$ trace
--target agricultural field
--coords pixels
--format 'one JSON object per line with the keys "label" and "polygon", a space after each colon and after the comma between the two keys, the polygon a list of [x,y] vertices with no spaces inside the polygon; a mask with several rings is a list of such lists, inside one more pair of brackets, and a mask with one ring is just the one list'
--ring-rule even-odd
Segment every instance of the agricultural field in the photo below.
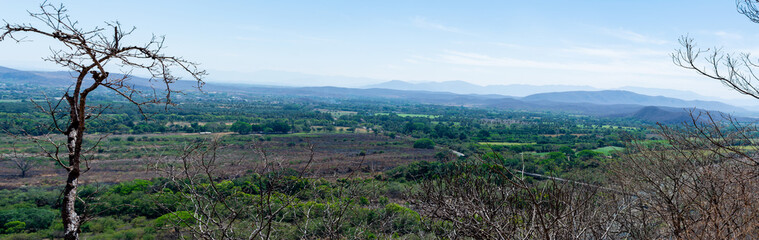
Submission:
{"label": "agricultural field", "polygon": [[[265,150],[268,157],[287,160],[282,163],[291,168],[298,169],[305,167],[312,147],[314,152],[313,162],[309,163],[308,176],[331,178],[342,177],[354,171],[367,173],[384,171],[397,166],[417,161],[433,161],[436,151],[427,149],[413,149],[411,140],[364,133],[326,133],[263,135],[259,134],[241,135],[229,132],[206,135],[195,133],[126,135],[110,135],[103,139],[88,161],[92,169],[82,180],[83,184],[96,183],[115,183],[137,179],[148,179],[161,176],[155,165],[177,164],[185,149],[195,143],[218,139],[224,147],[222,157],[218,164],[223,165],[235,163],[234,170],[255,169],[261,161],[260,150]],[[26,178],[18,178],[18,171],[9,160],[0,162],[0,188],[13,188],[23,186],[56,185],[62,184],[64,179],[60,178],[61,170],[52,160],[41,157],[41,151],[35,143],[16,144],[12,145],[7,143],[15,140],[5,138],[5,144],[0,145],[0,152],[10,154],[14,148],[23,156],[38,156],[39,160]],[[91,140],[100,139],[101,135],[92,135]]]}

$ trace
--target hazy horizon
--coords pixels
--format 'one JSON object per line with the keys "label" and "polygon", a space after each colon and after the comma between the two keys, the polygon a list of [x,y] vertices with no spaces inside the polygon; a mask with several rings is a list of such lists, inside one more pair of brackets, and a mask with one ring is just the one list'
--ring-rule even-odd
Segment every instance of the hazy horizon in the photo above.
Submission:
{"label": "hazy horizon", "polygon": [[[724,46],[726,53],[755,50],[751,40],[756,34],[750,31],[754,25],[737,12],[734,5],[711,1],[561,2],[492,2],[488,1],[448,2],[415,2],[393,1],[377,3],[334,2],[326,3],[307,2],[293,3],[256,1],[207,3],[199,1],[179,2],[136,1],[132,3],[91,1],[65,2],[73,19],[78,19],[84,28],[102,24],[106,19],[137,27],[131,39],[139,43],[154,34],[166,36],[167,52],[201,63],[209,71],[208,82],[271,84],[264,79],[252,79],[252,75],[265,71],[310,75],[320,78],[286,84],[309,86],[313,84],[352,87],[396,80],[415,82],[463,81],[481,86],[518,84],[588,86],[600,89],[617,89],[626,86],[671,89],[694,92],[706,96],[726,98],[741,98],[717,82],[673,65],[669,55],[679,47],[678,40],[683,34],[692,37],[703,47]],[[40,58],[49,55],[48,42],[32,36],[32,42],[16,43],[9,41],[0,43],[0,65],[23,70],[64,70]],[[12,23],[35,22],[25,13],[38,7],[38,2],[1,0],[0,18]]]}

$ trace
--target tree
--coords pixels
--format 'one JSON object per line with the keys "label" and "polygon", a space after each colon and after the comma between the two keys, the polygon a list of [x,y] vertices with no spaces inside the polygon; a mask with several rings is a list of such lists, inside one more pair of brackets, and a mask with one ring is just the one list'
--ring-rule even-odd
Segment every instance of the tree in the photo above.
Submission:
{"label": "tree", "polygon": [[[206,142],[197,142],[186,146],[177,160],[163,159],[166,163],[178,162],[177,168],[164,169],[168,183],[160,193],[162,198],[175,200],[158,206],[171,212],[156,219],[156,226],[162,228],[171,225],[175,230],[173,238],[184,239],[293,239],[293,236],[282,236],[279,227],[289,218],[296,217],[302,219],[295,225],[302,239],[344,239],[341,235],[345,225],[357,221],[350,219],[348,211],[354,207],[359,197],[368,194],[353,181],[363,181],[354,177],[363,163],[364,157],[355,169],[351,169],[351,174],[333,186],[329,195],[331,199],[329,204],[314,203],[314,201],[302,202],[297,196],[308,196],[310,191],[316,188],[318,180],[307,178],[309,167],[314,160],[315,152],[312,145],[307,146],[309,153],[306,165],[298,170],[291,168],[284,158],[270,156],[263,145],[254,145],[255,151],[260,159],[252,168],[238,168],[249,158],[241,158],[231,161],[220,139],[212,139]],[[232,180],[233,176],[240,176],[247,171],[251,171],[250,175]],[[324,229],[313,229],[313,222],[318,222]],[[238,171],[230,172],[230,168]]]}
{"label": "tree", "polygon": [[563,146],[558,149],[559,152],[563,153],[568,156],[572,156],[576,154],[575,153],[573,149],[571,147],[567,146]]}
{"label": "tree", "polygon": [[[97,144],[89,148],[83,148],[83,142],[86,130],[86,122],[98,117],[109,106],[88,104],[87,99],[96,89],[107,89],[131,103],[144,115],[143,106],[154,104],[173,105],[172,96],[180,92],[170,87],[179,79],[171,71],[178,69],[196,81],[199,89],[203,84],[202,78],[206,73],[197,68],[197,64],[178,57],[164,55],[162,51],[164,47],[164,37],[155,36],[143,45],[132,45],[124,41],[136,28],[123,28],[119,22],[108,22],[106,26],[84,29],[75,21],[70,18],[65,7],[42,3],[38,12],[30,12],[31,16],[38,20],[37,24],[26,23],[20,24],[7,23],[0,28],[0,41],[11,39],[20,42],[31,36],[52,39],[61,45],[51,46],[52,54],[44,60],[53,62],[72,71],[74,77],[73,82],[58,100],[48,99],[47,103],[36,105],[52,119],[51,129],[67,137],[65,143],[37,138],[32,139],[40,143],[45,142],[54,145],[54,151],[46,151],[46,155],[56,161],[58,165],[67,171],[66,184],[62,192],[61,213],[65,239],[78,239],[81,223],[87,219],[78,214],[75,207],[76,201],[85,202],[76,196],[80,176],[90,169],[85,155],[94,149]],[[131,82],[130,74],[136,70],[150,75],[150,80],[161,86],[150,91],[142,91]],[[115,69],[123,70],[122,74],[112,74]]]}
{"label": "tree", "polygon": [[283,133],[288,133],[291,129],[291,127],[285,120],[281,119],[277,119],[275,120],[269,121],[262,127],[266,128],[264,129],[269,128],[272,130],[267,132]]}
{"label": "tree", "polygon": [[633,210],[620,215],[620,226],[637,239],[752,239],[759,236],[755,219],[759,218],[759,204],[756,200],[759,196],[755,191],[759,186],[755,179],[759,172],[759,158],[756,151],[746,149],[736,143],[752,139],[752,134],[757,130],[755,126],[744,126],[726,115],[716,115],[706,112],[692,112],[692,120],[681,125],[660,125],[657,133],[663,137],[666,143],[634,141],[628,144],[627,151],[614,171],[615,176],[610,179],[624,192],[636,193],[635,197],[621,202],[629,202]]}
{"label": "tree", "polygon": [[[750,53],[731,54],[722,52],[721,48],[707,49],[698,48],[693,38],[684,35],[679,41],[683,48],[678,50],[672,54],[673,62],[678,66],[695,71],[700,74],[709,78],[717,80],[729,87],[740,93],[754,98],[759,99],[759,88],[756,87],[759,83],[759,76],[755,74],[759,69],[759,62],[753,60]],[[737,0],[737,6],[738,12],[744,15],[754,22],[759,24],[759,2],[750,0]]]}
{"label": "tree", "polygon": [[9,161],[20,171],[19,176],[23,178],[27,177],[30,171],[34,168],[38,166],[40,162],[38,158],[31,156],[23,156],[17,152],[15,144],[13,144],[12,149],[12,154],[7,154],[2,157]]}
{"label": "tree", "polygon": [[455,162],[440,173],[438,177],[424,179],[419,185],[419,191],[411,191],[409,201],[426,221],[427,231],[435,233],[439,238],[448,239],[468,238],[479,239],[611,239],[624,235],[617,231],[614,217],[623,209],[613,206],[615,193],[604,188],[556,178],[534,185],[517,176],[516,172],[499,163],[504,161],[498,154],[490,160],[480,159],[473,161],[461,161]]}
{"label": "tree", "polygon": [[576,153],[576,156],[581,160],[585,161],[596,157],[602,155],[602,153],[591,150],[586,150],[588,149],[584,150],[583,150]]}
{"label": "tree", "polygon": [[427,138],[423,138],[414,142],[413,147],[415,148],[430,149],[434,149],[435,145],[435,144],[433,141],[433,140]]}
{"label": "tree", "polygon": [[230,127],[230,131],[236,132],[240,134],[247,134],[251,133],[252,127],[251,129],[251,125],[245,122],[237,121]]}
{"label": "tree", "polygon": [[[759,216],[758,196],[755,191],[759,186],[755,180],[759,173],[759,152],[751,148],[746,148],[745,143],[755,142],[755,136],[758,130],[756,125],[743,123],[726,114],[692,110],[690,120],[679,125],[660,125],[656,132],[665,140],[665,144],[640,141],[631,141],[612,179],[623,192],[636,193],[628,198],[631,208],[619,216],[619,226],[633,238],[646,239],[753,239],[759,236],[756,220]],[[677,65],[718,81],[742,94],[759,99],[759,76],[754,74],[759,66],[749,53],[725,54],[720,48],[710,49],[699,49],[692,38],[685,36],[680,39],[681,48],[672,54],[673,62]],[[738,12],[759,24],[759,12],[756,1],[738,0]]]}
{"label": "tree", "polygon": [[38,163],[37,159],[29,157],[19,157],[13,156],[15,157],[10,157],[10,160],[16,167],[20,171],[19,176],[22,178],[26,178],[31,170],[35,167]]}

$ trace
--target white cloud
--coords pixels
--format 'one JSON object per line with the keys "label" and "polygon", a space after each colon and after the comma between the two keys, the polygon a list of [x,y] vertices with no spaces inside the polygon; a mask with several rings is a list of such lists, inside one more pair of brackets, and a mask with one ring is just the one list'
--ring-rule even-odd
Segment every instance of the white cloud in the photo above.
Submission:
{"label": "white cloud", "polygon": [[265,39],[257,37],[239,36],[235,36],[234,38],[235,40],[244,41],[261,41],[265,40]]}
{"label": "white cloud", "polygon": [[232,26],[237,30],[244,31],[259,31],[264,29],[260,26],[254,25],[246,25],[238,24],[240,25],[236,25]]}
{"label": "white cloud", "polygon": [[603,31],[607,34],[621,39],[629,41],[638,43],[655,44],[659,45],[668,44],[669,41],[658,39],[641,34],[632,31],[621,29],[604,29]]}
{"label": "white cloud", "polygon": [[611,60],[618,59],[625,59],[641,57],[660,57],[667,56],[671,53],[667,51],[663,51],[648,49],[625,49],[603,48],[574,47],[573,48],[563,49],[561,50],[568,53],[594,57],[602,57],[611,58]]}
{"label": "white cloud", "polygon": [[336,40],[328,38],[325,38],[313,36],[304,35],[293,33],[293,36],[299,39],[303,40],[321,42],[337,42]]}
{"label": "white cloud", "polygon": [[457,28],[448,26],[430,21],[423,17],[418,16],[411,19],[413,25],[420,28],[429,29],[448,32],[462,34],[469,34]]}
{"label": "white cloud", "polygon": [[420,61],[416,59],[410,58],[406,58],[408,59],[405,59],[402,61],[413,64],[417,64],[421,62]]}
{"label": "white cloud", "polygon": [[518,44],[508,43],[498,42],[494,42],[493,44],[500,47],[511,48],[523,48],[524,46]]}
{"label": "white cloud", "polygon": [[733,39],[738,40],[743,39],[742,35],[734,33],[731,33],[723,31],[718,31],[710,33],[718,37],[728,39]]}

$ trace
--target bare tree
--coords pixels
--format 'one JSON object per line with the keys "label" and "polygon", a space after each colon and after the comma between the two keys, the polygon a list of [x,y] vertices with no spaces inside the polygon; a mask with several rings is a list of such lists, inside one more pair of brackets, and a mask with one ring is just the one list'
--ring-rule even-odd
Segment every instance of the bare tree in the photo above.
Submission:
{"label": "bare tree", "polygon": [[26,178],[28,175],[29,171],[30,171],[37,165],[37,161],[31,158],[25,157],[17,157],[13,156],[15,157],[10,157],[10,161],[18,168],[20,172],[19,175],[22,178]]}
{"label": "bare tree", "polygon": [[[251,156],[234,156],[225,152],[225,147],[218,138],[189,144],[185,147],[181,156],[174,159],[164,159],[168,165],[176,163],[178,167],[158,168],[169,181],[168,189],[174,189],[178,194],[168,193],[168,197],[179,196],[176,201],[162,207],[169,211],[176,210],[173,214],[189,213],[186,218],[172,217],[171,227],[184,226],[175,233],[181,238],[204,239],[269,239],[278,234],[275,225],[284,219],[284,211],[297,202],[296,194],[308,185],[302,179],[314,157],[313,147],[309,146],[310,155],[307,165],[293,177],[289,177],[286,172],[287,166],[283,159],[270,156],[264,147],[255,147],[259,161],[253,169],[239,168],[244,163],[254,162]],[[234,187],[229,180],[242,175],[245,170],[250,170],[258,176],[263,183],[260,189],[254,182],[245,188]],[[233,169],[240,169],[236,173]]]}
{"label": "bare tree", "polygon": [[618,231],[615,219],[618,212],[630,205],[614,204],[619,193],[608,189],[557,178],[551,178],[533,185],[502,164],[480,161],[462,161],[456,163],[455,167],[439,177],[422,181],[420,191],[414,194],[411,199],[412,205],[418,209],[421,215],[431,221],[427,229],[436,233],[441,237],[453,239],[464,237],[470,237],[476,239],[612,239]]}
{"label": "bare tree", "polygon": [[[334,182],[309,176],[316,153],[312,144],[305,145],[304,150],[307,154],[303,167],[289,159],[275,156],[266,151],[270,146],[265,143],[254,143],[251,148],[255,154],[240,155],[233,151],[234,147],[223,144],[223,139],[215,138],[188,144],[177,158],[162,158],[157,169],[168,180],[159,199],[173,199],[173,201],[155,202],[168,213],[161,218],[171,220],[161,227],[173,228],[174,238],[208,239],[345,239],[347,235],[360,236],[371,228],[388,229],[380,226],[389,225],[394,217],[362,218],[357,216],[357,204],[363,196],[373,195],[376,199],[379,193],[377,185],[364,182],[370,181],[359,176],[365,156],[359,156],[360,162],[350,170],[351,174]],[[346,232],[347,227],[353,227],[352,232]],[[325,184],[329,185],[328,189],[323,188]],[[392,233],[394,228],[386,231]]]}
{"label": "bare tree", "polygon": [[[681,48],[671,55],[675,64],[684,68],[693,70],[700,74],[709,78],[717,80],[729,87],[740,93],[754,98],[759,99],[759,74],[759,62],[749,53],[724,53],[722,48],[712,48],[702,49],[697,46],[693,38],[684,35],[680,40]],[[738,12],[744,15],[755,23],[759,23],[759,2],[752,0],[736,0]]]}
{"label": "bare tree", "polygon": [[[0,41],[11,39],[22,43],[29,35],[56,40],[60,45],[56,47],[51,46],[52,54],[45,59],[73,71],[73,82],[59,100],[48,99],[48,103],[36,105],[53,120],[51,129],[67,137],[65,143],[58,143],[50,139],[35,139],[41,142],[48,142],[54,145],[53,151],[46,151],[47,156],[55,160],[68,174],[62,196],[61,211],[65,234],[65,239],[78,239],[82,220],[75,210],[75,204],[82,199],[77,199],[77,189],[81,175],[90,169],[84,154],[95,148],[83,148],[83,140],[86,130],[86,122],[98,117],[108,106],[92,105],[87,102],[88,96],[98,89],[107,89],[135,105],[144,115],[143,106],[150,104],[161,104],[172,105],[172,95],[179,92],[170,87],[179,79],[171,73],[173,69],[178,69],[197,81],[199,88],[203,83],[202,78],[206,72],[197,69],[197,64],[178,57],[163,55],[162,50],[164,46],[164,37],[153,36],[146,44],[132,45],[124,41],[136,28],[124,28],[117,22],[108,22],[106,26],[83,29],[78,22],[70,18],[65,7],[42,3],[38,12],[29,12],[31,16],[38,20],[37,24],[26,23],[22,24],[5,23],[0,29]],[[134,69],[151,75],[151,81],[160,86],[148,92],[143,92],[130,83],[130,74]],[[110,71],[119,71],[123,74],[114,74]]]}
{"label": "bare tree", "polygon": [[[755,223],[759,214],[759,207],[755,202],[759,197],[755,194],[759,185],[755,182],[759,174],[759,156],[754,146],[758,127],[753,123],[743,123],[728,115],[703,112],[691,111],[692,120],[679,127],[660,126],[659,133],[667,139],[670,146],[662,146],[657,149],[639,144],[633,144],[635,153],[628,155],[627,161],[634,172],[648,171],[653,175],[661,175],[637,181],[638,187],[646,186],[656,189],[640,199],[644,201],[654,201],[656,205],[667,199],[668,210],[654,209],[654,212],[661,217],[676,238],[756,238],[759,234]],[[726,53],[720,48],[703,49],[698,47],[693,38],[685,36],[680,39],[681,48],[672,54],[673,62],[679,66],[720,82],[741,94],[759,99],[759,61],[749,53]],[[737,0],[737,11],[755,23],[759,23],[759,2],[752,0]]]}
{"label": "bare tree", "polygon": [[19,176],[22,178],[26,178],[31,170],[39,165],[39,161],[33,156],[26,156],[19,154],[15,145],[15,143],[11,148],[12,153],[1,156],[11,163],[20,171]]}
{"label": "bare tree", "polygon": [[[749,239],[759,237],[756,221],[759,216],[759,205],[755,203],[759,197],[756,193],[759,187],[755,180],[759,175],[759,156],[753,146],[758,132],[755,124],[741,122],[726,114],[691,110],[691,120],[680,125],[660,125],[656,132],[664,138],[667,144],[660,144],[633,140],[628,146],[628,150],[615,172],[616,185],[627,191],[635,193],[636,210],[627,212],[620,217],[620,226],[636,238],[712,239]],[[673,62],[679,66],[720,82],[741,94],[759,99],[758,61],[748,53],[724,53],[721,48],[700,49],[692,38],[684,35],[680,40],[681,48],[672,54]],[[750,0],[737,0],[737,10],[754,22],[759,23],[758,1]]]}
{"label": "bare tree", "polygon": [[756,223],[759,216],[759,204],[755,203],[759,197],[756,193],[759,188],[756,179],[759,175],[759,169],[756,165],[757,152],[749,147],[757,128],[739,123],[727,115],[716,115],[706,112],[692,111],[692,120],[681,125],[659,126],[658,132],[665,140],[666,144],[653,142],[633,141],[628,145],[628,150],[615,170],[614,181],[618,187],[634,194],[634,210],[623,213],[620,218],[620,225],[624,230],[637,238],[653,239],[660,238],[687,239],[751,239],[759,236]]}

